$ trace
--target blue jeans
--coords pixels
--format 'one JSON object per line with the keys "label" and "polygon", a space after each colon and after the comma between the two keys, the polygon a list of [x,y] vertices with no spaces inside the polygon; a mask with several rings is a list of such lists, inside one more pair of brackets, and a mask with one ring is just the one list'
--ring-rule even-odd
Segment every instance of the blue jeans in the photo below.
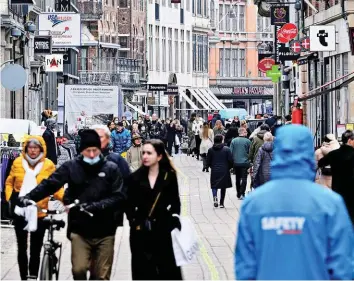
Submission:
{"label": "blue jeans", "polygon": [[[220,197],[220,204],[223,205],[224,205],[224,201],[226,194],[226,188],[222,188],[220,194],[221,192]],[[212,188],[212,191],[213,197],[217,197],[217,193],[218,189],[216,188]]]}

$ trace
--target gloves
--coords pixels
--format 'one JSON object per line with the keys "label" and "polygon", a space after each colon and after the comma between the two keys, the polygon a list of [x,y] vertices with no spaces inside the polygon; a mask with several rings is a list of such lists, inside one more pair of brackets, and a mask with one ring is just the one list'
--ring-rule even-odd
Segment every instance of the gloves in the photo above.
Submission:
{"label": "gloves", "polygon": [[180,230],[181,230],[181,226],[182,228],[180,221],[178,217],[173,216],[171,220],[172,220],[171,224],[172,226],[172,230],[176,228]]}
{"label": "gloves", "polygon": [[32,205],[30,201],[27,197],[23,196],[22,197],[18,197],[16,204],[17,206],[22,207],[20,208],[26,207],[30,205]]}

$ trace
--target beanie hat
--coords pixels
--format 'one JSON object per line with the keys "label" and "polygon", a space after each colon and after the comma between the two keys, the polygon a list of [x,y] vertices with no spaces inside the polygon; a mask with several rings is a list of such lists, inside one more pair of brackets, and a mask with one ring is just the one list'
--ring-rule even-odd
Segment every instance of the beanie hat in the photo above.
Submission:
{"label": "beanie hat", "polygon": [[95,130],[89,129],[85,129],[87,130],[83,130],[80,134],[81,139],[80,142],[80,149],[79,147],[80,152],[81,152],[87,148],[90,147],[96,147],[100,149],[101,149],[101,143],[100,138],[98,134]]}

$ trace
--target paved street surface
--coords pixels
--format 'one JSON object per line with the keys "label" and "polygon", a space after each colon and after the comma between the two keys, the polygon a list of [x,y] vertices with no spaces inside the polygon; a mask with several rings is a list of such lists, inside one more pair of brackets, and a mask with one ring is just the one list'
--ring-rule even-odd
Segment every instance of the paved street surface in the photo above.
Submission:
{"label": "paved street surface", "polygon": [[[236,227],[239,215],[240,205],[242,201],[237,200],[235,188],[228,189],[225,201],[225,209],[214,208],[213,203],[209,180],[210,173],[202,173],[202,163],[189,156],[183,155],[173,157],[176,166],[179,172],[179,182],[182,205],[182,215],[188,215],[194,223],[198,232],[200,239],[201,250],[197,260],[193,264],[183,267],[184,278],[198,280],[206,279],[213,280],[217,280],[234,279],[233,255],[236,236]],[[111,279],[116,280],[131,280],[130,263],[129,232],[129,226],[127,221],[125,221],[124,227],[118,229],[116,237],[115,250],[115,257]],[[20,279],[17,263],[17,250],[14,229],[1,228],[1,280],[8,280]],[[72,279],[71,268],[71,261],[70,257],[71,253],[70,243],[66,238],[66,231],[55,232],[55,238],[63,243],[63,253],[61,261],[60,280]]]}

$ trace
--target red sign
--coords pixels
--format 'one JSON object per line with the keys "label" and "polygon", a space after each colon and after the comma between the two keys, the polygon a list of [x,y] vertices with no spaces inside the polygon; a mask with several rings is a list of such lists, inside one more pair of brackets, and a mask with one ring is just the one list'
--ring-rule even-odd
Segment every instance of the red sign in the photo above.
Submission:
{"label": "red sign", "polygon": [[306,37],[301,40],[301,44],[302,48],[306,51],[310,49],[310,38],[308,37]]}
{"label": "red sign", "polygon": [[288,43],[288,42],[296,37],[298,33],[298,30],[296,25],[292,23],[286,23],[278,32],[277,36],[279,41],[281,40],[282,42],[280,43]]}
{"label": "red sign", "polygon": [[275,60],[271,58],[265,58],[260,61],[259,60],[258,67],[259,71],[264,72],[262,73],[266,73],[266,71],[271,70],[273,65],[275,65]]}
{"label": "red sign", "polygon": [[301,53],[301,49],[302,50],[300,41],[294,40],[290,43],[290,50],[294,53],[296,54]]}

